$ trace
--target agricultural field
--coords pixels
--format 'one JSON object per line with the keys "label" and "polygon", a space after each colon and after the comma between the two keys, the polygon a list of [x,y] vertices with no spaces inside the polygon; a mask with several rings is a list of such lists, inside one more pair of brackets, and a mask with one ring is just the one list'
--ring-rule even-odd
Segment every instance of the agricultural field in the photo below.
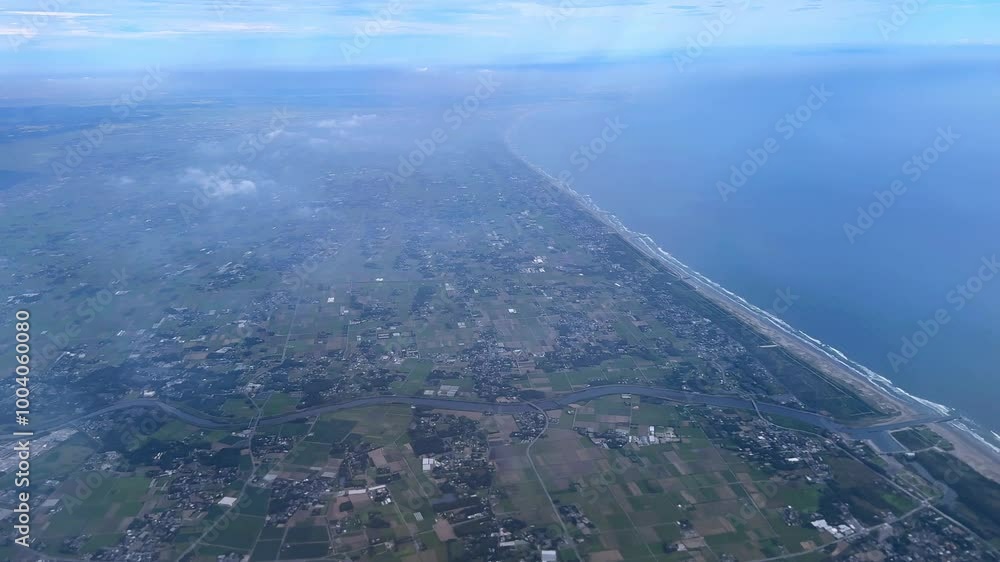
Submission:
{"label": "agricultural field", "polygon": [[[605,561],[758,559],[795,554],[819,561],[837,543],[836,526],[858,533],[920,512],[918,504],[889,485],[874,470],[828,440],[782,429],[743,411],[681,405],[629,395],[611,395],[546,412],[545,417],[498,415],[395,406],[357,408],[296,421],[235,431],[202,429],[138,412],[121,414],[114,424],[96,423],[66,437],[39,458],[39,470],[55,484],[37,522],[42,539],[37,550],[51,554],[91,555],[119,546],[130,529],[150,524],[175,528],[161,550],[164,557],[210,562],[223,555],[249,556],[250,560],[360,560],[413,562],[476,558],[498,547],[501,560],[518,560],[544,547],[558,550],[561,558]],[[960,515],[982,525],[983,512],[967,511]],[[100,443],[120,442],[119,452],[104,451]],[[406,365],[415,371],[425,366],[415,360]],[[817,528],[819,519],[834,527]]]}
{"label": "agricultural field", "polygon": [[[588,560],[716,560],[727,555],[743,560],[809,552],[833,540],[833,536],[808,524],[826,509],[820,504],[831,492],[832,482],[824,482],[823,469],[799,463],[781,470],[759,460],[744,447],[735,446],[732,438],[740,425],[749,425],[753,419],[736,413],[640,402],[636,397],[625,400],[616,396],[603,398],[563,411],[548,412],[557,421],[531,451],[535,466],[572,536],[579,540],[577,551]],[[560,524],[523,455],[497,459],[499,488],[510,495],[508,502],[524,513],[537,513],[536,524],[551,526]],[[833,468],[839,494],[846,488],[870,491],[879,489],[869,469],[855,461],[838,457]],[[634,438],[646,434],[649,427],[670,428],[677,441],[637,446],[634,441],[619,448],[601,446],[602,436],[625,431]],[[915,506],[883,490],[877,504],[900,515]],[[860,498],[855,497],[851,506],[861,511]]]}

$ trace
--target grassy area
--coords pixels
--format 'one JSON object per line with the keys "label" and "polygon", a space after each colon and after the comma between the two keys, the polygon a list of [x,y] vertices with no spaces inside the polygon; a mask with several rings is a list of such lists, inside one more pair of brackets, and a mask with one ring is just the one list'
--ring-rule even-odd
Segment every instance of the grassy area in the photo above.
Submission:
{"label": "grassy area", "polygon": [[241,514],[234,517],[220,521],[205,539],[205,543],[221,546],[246,550],[251,546],[266,521],[261,517]]}
{"label": "grassy area", "polygon": [[240,397],[241,398],[230,398],[224,401],[221,408],[222,413],[226,416],[233,417],[239,419],[248,419],[255,415],[256,411],[248,399]]}
{"label": "grassy area", "polygon": [[792,417],[773,414],[764,414],[764,417],[776,425],[785,428],[819,434],[821,435],[827,432],[823,429]]}
{"label": "grassy area", "polygon": [[85,472],[66,482],[63,487],[68,494],[62,501],[63,509],[55,514],[43,532],[43,536],[54,539],[82,534],[101,535],[117,533],[120,519],[138,514],[143,499],[149,488],[150,479],[141,476],[121,477],[114,474],[102,472]]}
{"label": "grassy area", "polygon": [[836,506],[831,505],[837,502],[844,502],[848,504],[852,514],[865,524],[872,525],[883,522],[885,513],[890,512],[898,516],[917,506],[911,498],[901,495],[870,468],[846,456],[830,456],[826,459],[833,472],[834,478],[827,483],[827,490],[820,499],[820,507],[824,515],[831,514],[835,517]]}
{"label": "grassy area", "polygon": [[942,505],[942,509],[977,532],[995,545],[1000,546],[1000,484],[986,478],[958,459],[950,454],[929,450],[916,453],[915,460],[929,472],[931,476],[948,486],[956,492],[958,499],[954,503]]}
{"label": "grassy area", "polygon": [[171,420],[156,431],[150,438],[162,441],[180,440],[195,432],[200,431],[199,429],[177,420]]}
{"label": "grassy area", "polygon": [[335,443],[339,442],[351,432],[353,428],[357,425],[357,421],[332,418],[330,419],[321,419],[314,425],[313,430],[308,437],[309,442],[328,443]]}
{"label": "grassy area", "polygon": [[299,399],[288,394],[278,392],[273,393],[269,396],[261,409],[264,417],[273,416],[294,411],[299,401]]}
{"label": "grassy area", "polygon": [[924,426],[915,427],[892,432],[893,437],[909,450],[914,451],[919,451],[933,447],[937,447],[943,450],[952,450],[954,446],[935,432]]}
{"label": "grassy area", "polygon": [[39,481],[43,482],[50,479],[55,480],[62,480],[71,473],[95,452],[95,444],[84,433],[77,433],[33,460],[31,468],[32,475]]}

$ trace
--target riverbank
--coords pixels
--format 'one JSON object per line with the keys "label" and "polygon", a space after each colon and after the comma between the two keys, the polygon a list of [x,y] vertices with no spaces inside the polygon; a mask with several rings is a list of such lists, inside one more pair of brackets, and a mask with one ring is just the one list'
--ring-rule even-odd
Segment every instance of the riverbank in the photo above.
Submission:
{"label": "riverbank", "polygon": [[[470,400],[397,395],[378,395],[331,402],[291,412],[260,418],[258,422],[259,426],[273,426],[302,420],[321,415],[352,409],[376,406],[403,405],[436,409],[504,415],[530,412],[540,409],[544,411],[561,410],[572,404],[620,394],[628,394],[688,405],[699,405],[739,409],[788,417],[819,428],[841,434],[852,439],[867,439],[873,436],[921,424],[934,424],[948,421],[948,417],[933,415],[900,422],[871,424],[857,427],[845,425],[830,417],[813,412],[765,402],[759,402],[729,394],[706,394],[666,388],[629,384],[610,384],[589,387],[533,401],[499,403]],[[226,420],[181,408],[154,398],[136,398],[121,401],[85,415],[55,423],[36,429],[37,434],[53,431],[114,412],[136,408],[157,409],[168,415],[193,426],[209,429],[241,430],[251,423],[252,419],[238,419]]]}

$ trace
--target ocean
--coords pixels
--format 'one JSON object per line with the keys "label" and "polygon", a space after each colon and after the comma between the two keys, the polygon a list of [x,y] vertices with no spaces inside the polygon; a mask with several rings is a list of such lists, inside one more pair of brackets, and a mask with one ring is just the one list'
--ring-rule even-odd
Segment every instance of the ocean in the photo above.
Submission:
{"label": "ocean", "polygon": [[863,53],[768,60],[768,65],[710,61],[691,72],[660,64],[648,73],[630,73],[629,95],[577,103],[548,104],[527,114],[511,132],[511,141],[524,156],[616,216],[633,231],[647,234],[679,260],[754,304],[884,376],[914,395],[954,408],[989,430],[999,430],[1000,330],[1000,116],[1000,65],[995,57],[959,53],[946,57],[875,56]]}

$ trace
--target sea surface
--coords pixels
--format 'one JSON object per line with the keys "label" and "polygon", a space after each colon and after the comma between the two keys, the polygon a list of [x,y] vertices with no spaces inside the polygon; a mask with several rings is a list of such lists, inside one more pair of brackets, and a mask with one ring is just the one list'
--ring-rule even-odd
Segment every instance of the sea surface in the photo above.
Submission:
{"label": "sea surface", "polygon": [[708,62],[693,71],[660,67],[648,80],[637,79],[630,94],[614,101],[549,104],[527,114],[511,132],[511,141],[525,157],[613,213],[633,231],[648,234],[664,249],[714,281],[886,377],[910,393],[954,408],[989,430],[1000,431],[1000,276],[994,256],[1000,255],[1000,60],[983,56],[930,59],[852,55],[753,66]]}

